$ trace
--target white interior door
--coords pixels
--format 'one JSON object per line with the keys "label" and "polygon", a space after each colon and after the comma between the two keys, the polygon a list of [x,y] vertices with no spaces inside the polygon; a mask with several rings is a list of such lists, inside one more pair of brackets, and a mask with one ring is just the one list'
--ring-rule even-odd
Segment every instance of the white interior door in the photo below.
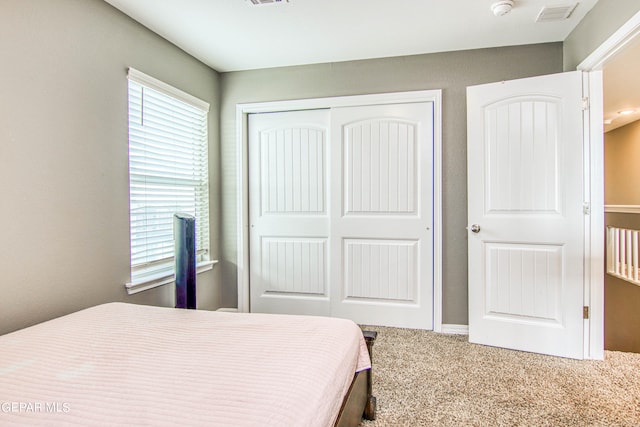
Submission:
{"label": "white interior door", "polygon": [[250,295],[251,311],[258,312],[321,315],[330,315],[329,294],[329,222],[327,200],[327,167],[329,124],[329,110],[301,111],[249,115],[250,255]]}
{"label": "white interior door", "polygon": [[584,252],[582,78],[580,71],[470,87],[467,91],[468,115],[469,326],[469,341],[476,343],[574,358],[583,358],[583,284]]}
{"label": "white interior door", "polygon": [[331,257],[334,267],[331,278],[332,296],[331,302],[333,315],[350,318],[359,323],[391,326],[432,329],[433,323],[433,103],[412,103],[374,106],[337,108],[332,110],[331,199]]}
{"label": "white interior door", "polygon": [[249,115],[250,311],[261,312],[325,315],[348,318],[360,323],[432,329],[433,320],[433,102],[337,108]]}

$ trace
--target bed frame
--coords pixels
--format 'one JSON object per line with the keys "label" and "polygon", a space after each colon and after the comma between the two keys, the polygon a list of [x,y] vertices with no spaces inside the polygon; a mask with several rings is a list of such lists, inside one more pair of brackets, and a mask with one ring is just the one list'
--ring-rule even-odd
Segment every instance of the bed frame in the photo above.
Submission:
{"label": "bed frame", "polygon": [[[340,412],[336,421],[333,427],[355,427],[359,426],[362,419],[370,420],[374,420],[376,415],[376,398],[372,394],[372,368],[356,373],[342,405]],[[376,331],[362,331],[373,366],[372,348],[377,335]]]}

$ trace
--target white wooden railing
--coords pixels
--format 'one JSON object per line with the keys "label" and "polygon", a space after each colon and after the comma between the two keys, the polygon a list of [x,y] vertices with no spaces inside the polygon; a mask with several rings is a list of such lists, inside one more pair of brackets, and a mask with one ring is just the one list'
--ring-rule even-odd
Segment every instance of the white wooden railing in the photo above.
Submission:
{"label": "white wooden railing", "polygon": [[640,231],[607,226],[607,273],[640,286],[639,255],[638,251],[639,247],[639,239]]}

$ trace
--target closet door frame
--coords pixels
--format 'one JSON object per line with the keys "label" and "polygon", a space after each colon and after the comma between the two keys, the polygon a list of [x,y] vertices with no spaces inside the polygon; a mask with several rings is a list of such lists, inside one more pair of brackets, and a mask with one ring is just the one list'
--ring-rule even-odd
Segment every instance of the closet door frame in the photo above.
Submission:
{"label": "closet door frame", "polygon": [[236,106],[236,117],[237,225],[237,268],[238,312],[249,312],[250,305],[249,282],[250,273],[249,266],[249,219],[248,128],[248,114],[354,106],[378,105],[419,102],[432,102],[434,111],[433,136],[433,246],[433,331],[442,333],[442,111],[442,90],[417,91],[321,98],[238,104]]}

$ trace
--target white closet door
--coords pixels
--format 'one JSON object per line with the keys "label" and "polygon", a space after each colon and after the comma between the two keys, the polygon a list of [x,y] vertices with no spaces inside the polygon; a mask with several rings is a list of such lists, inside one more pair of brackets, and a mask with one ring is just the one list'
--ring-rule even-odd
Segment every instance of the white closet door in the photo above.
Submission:
{"label": "white closet door", "polygon": [[323,315],[348,318],[358,323],[431,329],[433,324],[433,103],[411,103],[249,115],[250,233],[250,293],[251,311],[260,312]]}
{"label": "white closet door", "polygon": [[307,111],[260,114],[249,114],[250,255],[250,295],[251,311],[258,312],[322,315],[330,315],[329,296],[329,225],[327,199],[327,167],[329,110],[312,110]]}
{"label": "white closet door", "polygon": [[433,329],[433,103],[412,103],[374,106],[334,108],[331,117],[331,213],[330,254],[332,266],[331,279],[331,312],[333,316],[350,318],[359,323],[366,324]]}

